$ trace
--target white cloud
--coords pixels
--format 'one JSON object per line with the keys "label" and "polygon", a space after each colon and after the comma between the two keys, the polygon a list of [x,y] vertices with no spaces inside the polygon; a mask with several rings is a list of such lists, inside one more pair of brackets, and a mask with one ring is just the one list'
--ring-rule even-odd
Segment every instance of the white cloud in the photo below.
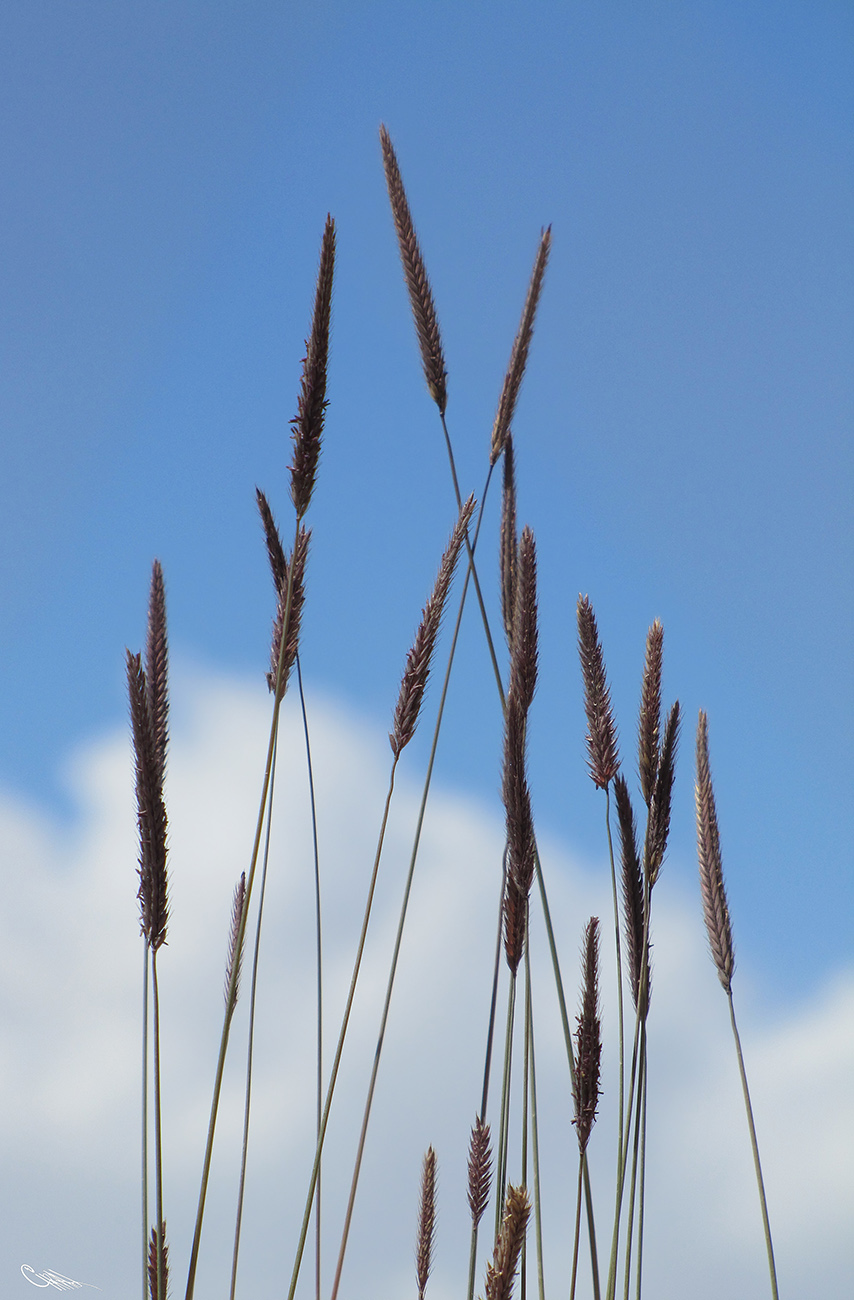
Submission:
{"label": "white cloud", "polygon": [[[105,1298],[138,1295],[139,1043],[141,960],[135,892],[135,830],[127,735],[120,732],[77,755],[70,770],[81,813],[72,833],[61,833],[36,809],[0,800],[0,851],[5,883],[0,933],[0,1140],[4,1242],[0,1256],[3,1295],[27,1294],[22,1262],[99,1286]],[[431,795],[345,1271],[345,1293],[355,1298],[413,1293],[412,1252],[420,1156],[431,1141],[438,1150],[440,1206],[433,1300],[461,1293],[469,1254],[464,1182],[468,1130],[479,1101],[502,842],[501,816],[444,791]],[[657,900],[651,1051],[646,1262],[648,1295],[751,1298],[767,1287],[759,1212],[726,1004],[707,954],[696,902],[676,896],[663,875]],[[175,723],[169,773],[172,919],[160,959],[163,1029],[167,1216],[177,1296],[183,1289],[221,1020],[223,967],[232,889],[248,861],[270,714],[267,697],[236,682],[197,678],[180,692],[193,702]],[[764,1014],[753,995],[749,971],[737,972],[736,997],[764,1164],[783,1294],[842,1294],[854,1264],[849,1229],[854,1213],[854,973],[845,971],[809,1003]],[[313,879],[300,725],[289,710],[284,730],[260,971],[254,1107],[241,1264],[241,1293],[259,1299],[284,1293],[314,1144]],[[324,885],[328,1066],[357,936],[390,763],[386,739],[324,701],[311,704]],[[420,792],[409,780],[404,755],[387,836],[364,970],[329,1134],[324,1186],[329,1286]],[[540,924],[533,942],[548,1283],[564,1288],[571,1244],[576,1157],[556,1003]],[[229,1267],[242,1108],[241,1066],[251,965],[247,959],[226,1079],[197,1294],[222,1294]],[[608,935],[609,886],[576,866],[564,846],[541,845],[572,1015],[580,934],[588,914],[598,912]],[[613,1160],[614,1064],[608,1049],[603,1110],[591,1141],[601,1253],[606,1249]],[[604,960],[606,1032],[614,1027],[612,960]]]}

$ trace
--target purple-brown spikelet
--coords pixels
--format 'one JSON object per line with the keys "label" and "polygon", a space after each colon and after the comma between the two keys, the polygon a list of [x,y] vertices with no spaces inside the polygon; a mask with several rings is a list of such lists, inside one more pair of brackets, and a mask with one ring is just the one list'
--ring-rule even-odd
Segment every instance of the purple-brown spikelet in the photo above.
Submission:
{"label": "purple-brown spikelet", "polygon": [[[305,596],[304,577],[311,531],[301,527],[298,540],[294,565],[287,643],[282,673],[279,699],[284,696],[298,650],[301,617]],[[267,675],[267,681],[270,692],[275,690],[284,620],[287,604],[287,592],[290,563],[286,557],[283,584],[279,589],[271,646],[270,670]]]}
{"label": "purple-brown spikelet", "polygon": [[381,124],[380,135],[385,175],[401,258],[420,350],[425,378],[431,395],[443,416],[447,405],[446,371],[438,323],[431,289],[410,211],[396,155],[386,127]]}
{"label": "purple-brown spikelet", "polygon": [[507,642],[512,654],[513,627],[516,603],[516,587],[518,552],[518,544],[516,518],[516,499],[515,466],[512,434],[508,432],[505,440],[503,466],[503,489],[500,531],[500,576],[502,615]]}
{"label": "purple-brown spikelet", "polygon": [[581,1014],[578,1018],[577,1043],[573,1076],[573,1096],[575,1108],[575,1122],[580,1151],[585,1152],[598,1107],[601,1042],[598,990],[598,918],[590,918],[586,928],[583,953],[584,977]]}
{"label": "purple-brown spikelet", "polygon": [[[644,892],[643,877],[638,848],[634,817],[629,791],[623,775],[619,772],[614,780],[614,791],[620,829],[624,922],[629,974],[633,1003],[637,1011],[640,988],[643,952],[644,914]],[[643,1012],[649,1001],[649,968],[648,963],[645,980],[646,988]]]}
{"label": "purple-brown spikelet", "polygon": [[510,694],[516,696],[522,711],[526,716],[532,702],[536,686],[538,658],[537,597],[536,580],[537,576],[535,539],[530,528],[526,526],[520,538],[516,572],[514,617],[512,643]]}
{"label": "purple-brown spikelet", "polygon": [[326,391],[332,292],[335,252],[335,224],[331,216],[327,216],[321,250],[311,331],[306,347],[297,415],[292,422],[293,456],[291,467],[291,494],[298,519],[302,519],[309,505],[314,486],[321,443],[326,406]]}
{"label": "purple-brown spikelet", "polygon": [[649,810],[646,841],[645,870],[648,876],[650,888],[656,883],[665,854],[669,835],[672,793],[680,720],[680,707],[677,700],[670,710],[665,727],[661,748],[658,769]]}
{"label": "purple-brown spikelet", "polygon": [[162,1292],[158,1287],[158,1233],[156,1228],[152,1226],[149,1244],[148,1263],[148,1279],[150,1300],[166,1300],[168,1288],[168,1246],[165,1239],[166,1226],[165,1221],[161,1224],[162,1256],[162,1275],[163,1281]]}
{"label": "purple-brown spikelet", "polygon": [[648,807],[651,802],[658,767],[660,738],[662,660],[663,648],[663,627],[657,618],[648,630],[642,686],[638,733],[639,741],[639,772],[643,796]]}
{"label": "purple-brown spikelet", "polygon": [[274,584],[277,594],[287,586],[287,563],[280,535],[271,509],[264,493],[256,486],[256,499],[265,535],[265,540]]}
{"label": "purple-brown spikelet", "polygon": [[503,451],[506,438],[511,429],[514,413],[526,366],[529,348],[533,332],[535,317],[549,253],[551,238],[551,226],[542,232],[522,313],[519,327],[513,346],[492,431],[490,462],[493,466]]}
{"label": "purple-brown spikelet", "polygon": [[488,1204],[492,1161],[489,1125],[478,1116],[472,1129],[471,1134],[468,1161],[468,1200],[474,1228],[478,1226]]}
{"label": "purple-brown spikelet", "polygon": [[157,778],[161,788],[164,781],[168,738],[168,654],[164,582],[162,568],[156,559],[153,564],[150,590],[145,667],[147,698],[153,745],[153,754]]}
{"label": "purple-brown spikelet", "polygon": [[502,909],[503,913],[503,932],[505,956],[511,973],[515,976],[524,951],[526,921],[528,902],[527,893],[521,891],[512,873],[508,870],[506,874],[504,894]]}
{"label": "purple-brown spikelet", "polygon": [[510,1186],[507,1191],[504,1217],[498,1240],[495,1246],[492,1262],[487,1265],[485,1300],[510,1300],[521,1250],[524,1243],[530,1210],[530,1204],[524,1186],[514,1187]]}
{"label": "purple-brown spikelet", "polygon": [[532,883],[535,865],[535,839],[530,795],[526,777],[525,732],[525,717],[518,699],[512,689],[507,696],[502,794],[505,809],[508,875],[526,899]]}
{"label": "purple-brown spikelet", "polygon": [[709,762],[707,715],[700,710],[697,730],[696,753],[697,770],[695,792],[699,870],[704,916],[712,955],[722,987],[729,995],[735,966],[734,948],[729,910],[724,882],[716,808]]}
{"label": "purple-brown spikelet", "polygon": [[587,596],[579,596],[577,608],[578,644],[585,694],[585,708],[588,726],[587,745],[590,774],[597,787],[605,789],[619,768],[616,729],[613,718],[603,656],[599,641],[595,616]]}
{"label": "purple-brown spikelet", "polygon": [[[246,877],[243,871],[234,893],[224,991],[226,1011],[231,1016],[238,1000],[243,951],[243,945],[238,943],[246,896]],[[233,997],[229,1000],[229,991],[235,970]]]}
{"label": "purple-brown spikelet", "polygon": [[431,1270],[436,1224],[436,1157],[434,1149],[430,1145],[423,1159],[420,1190],[418,1224],[416,1240],[416,1277],[418,1288],[418,1300],[424,1300],[427,1282]]}
{"label": "purple-brown spikelet", "polygon": [[434,588],[422,612],[422,618],[412,646],[408,654],[393,720],[393,729],[389,736],[392,751],[396,758],[414,734],[426,685],[445,602],[456,563],[475,504],[474,498],[470,496],[463,506],[442,559]]}
{"label": "purple-brown spikelet", "polygon": [[139,839],[139,890],[141,932],[155,952],[165,941],[168,916],[166,858],[167,819],[160,778],[161,764],[157,754],[151,721],[146,676],[139,656],[127,651],[127,672],[136,780],[137,812]]}

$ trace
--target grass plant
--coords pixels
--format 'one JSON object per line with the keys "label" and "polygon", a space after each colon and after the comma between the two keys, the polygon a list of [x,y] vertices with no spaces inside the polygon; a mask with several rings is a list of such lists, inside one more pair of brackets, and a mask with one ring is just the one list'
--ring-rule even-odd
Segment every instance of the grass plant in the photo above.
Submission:
{"label": "grass plant", "polygon": [[[290,494],[294,512],[292,549],[285,550],[268,498],[256,492],[275,594],[270,666],[271,722],[255,831],[234,895],[227,948],[224,1015],[184,1297],[194,1296],[219,1103],[250,915],[254,919],[241,1154],[230,1287],[231,1300],[239,1294],[239,1250],[249,1144],[257,986],[282,704],[296,666],[310,786],[317,935],[316,1143],[288,1288],[288,1300],[298,1293],[312,1215],[315,1223],[314,1295],[321,1300],[321,1233],[329,1231],[321,1206],[323,1152],[365,952],[398,765],[418,726],[456,568],[462,568],[456,612],[435,719],[352,1172],[330,1297],[339,1293],[412,889],[457,641],[470,589],[475,591],[488,668],[496,680],[503,727],[501,794],[505,817],[505,850],[495,878],[497,923],[490,1003],[485,1016],[483,1083],[471,1131],[467,1194],[472,1228],[466,1294],[472,1300],[481,1263],[486,1300],[510,1300],[517,1282],[524,1297],[533,1260],[538,1294],[602,1295],[595,1213],[611,1240],[604,1295],[641,1295],[645,1209],[652,902],[667,850],[680,721],[678,702],[664,715],[662,707],[663,628],[654,620],[647,635],[638,724],[638,784],[647,815],[641,835],[620,757],[602,646],[591,600],[579,596],[577,614],[590,776],[605,795],[605,821],[611,884],[617,1003],[617,1078],[601,1078],[602,1029],[599,996],[601,928],[597,917],[585,926],[578,1030],[571,1031],[560,959],[570,937],[554,933],[528,778],[529,712],[537,687],[537,550],[531,527],[518,528],[514,424],[551,247],[551,227],[542,231],[485,454],[486,477],[479,501],[462,499],[448,422],[448,374],[434,299],[392,140],[383,126],[379,137],[392,217],[428,392],[438,411],[458,514],[406,660],[389,734],[391,765],[346,1000],[328,1073],[323,1056],[322,879],[309,732],[298,637],[307,597],[309,537],[305,523],[317,477],[324,422],[335,255],[335,224],[327,219],[293,429]],[[157,959],[168,925],[166,815],[163,792],[168,726],[165,600],[162,570],[154,562],[145,660],[128,652],[127,669],[136,774],[141,925],[143,941],[142,1297],[166,1300],[169,1275],[163,1202],[160,1023]],[[565,1277],[547,1276],[543,1246],[542,1130],[537,1101],[536,1010],[530,959],[533,909],[541,911],[567,1054],[566,1096],[578,1141],[571,1273]],[[697,744],[697,819],[702,903],[715,965],[728,998],[759,1187],[772,1290],[777,1297],[773,1249],[753,1118],[732,1000],[733,948],[709,766],[706,718],[701,713]],[[502,508],[497,548],[498,600],[507,658],[502,667],[476,559],[492,472],[503,456]],[[587,1156],[603,1089],[617,1094],[616,1160],[613,1184],[595,1210]],[[431,1146],[424,1157],[417,1220],[415,1281],[419,1300],[427,1293],[437,1227],[437,1157]],[[494,1053],[502,983],[506,989],[502,1054]],[[589,1273],[580,1256],[582,1218],[587,1222]],[[612,803],[619,833],[620,886],[612,834]],[[150,1162],[154,1179],[154,1221],[149,1208]],[[490,1109],[490,1083],[494,1078],[500,1093]],[[154,1123],[153,1150],[147,1133],[150,1107]],[[525,1242],[532,1210],[533,1248]],[[478,1241],[489,1222],[489,1242]]]}

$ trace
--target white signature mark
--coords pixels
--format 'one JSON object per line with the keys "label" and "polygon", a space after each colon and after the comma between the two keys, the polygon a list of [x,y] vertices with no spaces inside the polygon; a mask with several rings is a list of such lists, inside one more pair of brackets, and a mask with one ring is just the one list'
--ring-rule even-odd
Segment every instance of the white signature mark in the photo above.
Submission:
{"label": "white signature mark", "polygon": [[[42,1288],[54,1287],[58,1290],[82,1289],[83,1286],[92,1287],[92,1284],[84,1284],[68,1278],[51,1270],[46,1270],[37,1274],[30,1265],[25,1264],[21,1266],[22,1275],[33,1285]],[[101,1289],[94,1286],[92,1289]]]}

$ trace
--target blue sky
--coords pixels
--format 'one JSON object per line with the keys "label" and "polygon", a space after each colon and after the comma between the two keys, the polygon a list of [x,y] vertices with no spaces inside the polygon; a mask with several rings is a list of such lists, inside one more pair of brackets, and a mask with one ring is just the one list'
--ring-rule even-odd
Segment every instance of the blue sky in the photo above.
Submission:
{"label": "blue sky", "polygon": [[[586,777],[574,614],[578,591],[589,593],[599,620],[627,764],[631,764],[645,629],[656,615],[665,623],[665,695],[685,710],[668,872],[677,897],[694,897],[693,734],[698,708],[706,708],[738,956],[769,1006],[793,1003],[852,962],[852,467],[854,14],[846,3],[502,4],[45,3],[31,0],[0,13],[0,740],[1,793],[70,833],[81,815],[72,777],[75,750],[126,727],[124,647],[141,645],[151,559],[160,557],[166,576],[173,661],[186,683],[208,672],[258,678],[265,671],[272,595],[253,499],[260,484],[289,529],[286,463],[320,238],[328,210],[339,226],[327,434],[315,500],[302,662],[311,691],[385,731],[407,648],[455,511],[440,428],[422,379],[385,195],[377,133],[384,120],[396,145],[436,298],[449,375],[448,419],[464,490],[481,494],[492,420],[541,227],[553,223],[553,251],[515,430],[521,516],[538,537],[542,675],[531,721],[531,780],[537,826],[589,865],[603,862],[602,800]],[[468,618],[439,763],[440,783],[496,810],[501,723],[476,619]],[[479,567],[496,610],[497,483],[488,502]],[[410,759],[417,772],[427,753],[421,736]]]}
{"label": "blue sky", "polygon": [[[174,654],[254,674],[265,662],[270,595],[251,497],[258,482],[287,517],[285,464],[319,239],[327,209],[339,223],[339,251],[327,440],[316,502],[304,663],[309,680],[384,723],[392,707],[402,657],[453,512],[436,415],[423,388],[386,205],[376,133],[383,119],[396,142],[435,290],[449,368],[449,421],[465,489],[480,493],[491,421],[541,225],[553,222],[554,248],[517,432],[521,514],[539,538],[543,637],[542,678],[531,746],[538,817],[590,855],[601,851],[601,811],[583,779],[581,707],[573,645],[575,596],[588,591],[598,614],[626,748],[630,751],[645,627],[657,615],[666,624],[667,698],[680,697],[686,717],[673,843],[691,858],[691,737],[698,707],[707,708],[737,929],[778,978],[797,987],[851,952],[851,694],[852,12],[835,4],[513,5],[77,5],[73,7],[7,6],[2,22],[2,393],[0,397],[0,611],[3,664],[0,775],[9,788],[71,816],[60,773],[69,746],[124,717],[123,646],[140,642],[149,563],[158,554],[166,571]],[[442,756],[443,774],[486,799],[496,796],[498,726],[490,688],[469,682]],[[470,625],[471,674],[486,677],[475,624]]]}

